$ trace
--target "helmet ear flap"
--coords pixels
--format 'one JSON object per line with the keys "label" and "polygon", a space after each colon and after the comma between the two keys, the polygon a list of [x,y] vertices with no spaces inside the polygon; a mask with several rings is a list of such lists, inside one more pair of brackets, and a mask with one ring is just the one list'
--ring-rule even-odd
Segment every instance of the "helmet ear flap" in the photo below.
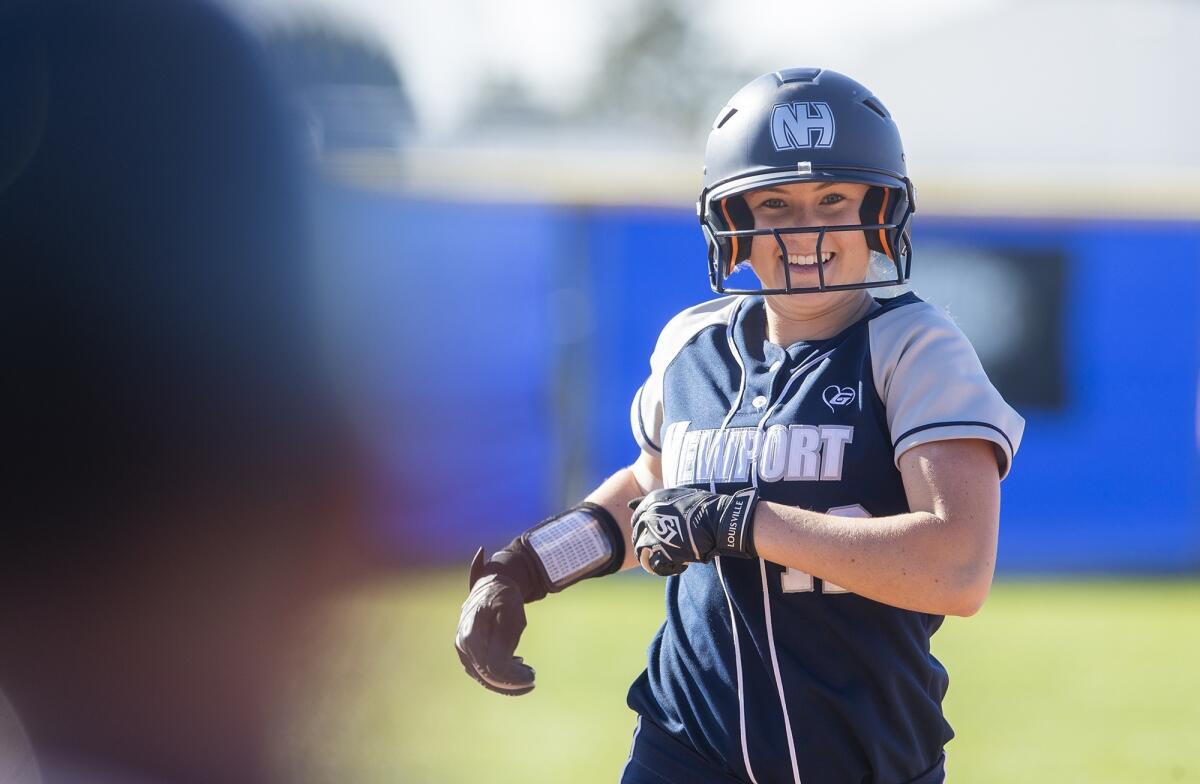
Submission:
{"label": "helmet ear flap", "polygon": [[[739,195],[735,195],[719,201],[721,215],[728,230],[737,231],[750,230],[754,228],[754,222],[753,215],[743,197]],[[738,264],[749,259],[752,241],[753,237],[731,237],[726,240],[730,245],[729,259],[727,269],[723,270],[726,276],[730,275]]]}
{"label": "helmet ear flap", "polygon": [[[871,186],[864,198],[860,211],[860,222],[865,225],[875,225],[898,224],[909,208],[908,193],[903,189],[878,186]],[[882,253],[895,263],[897,245],[903,253],[908,242],[897,228],[864,230],[868,247],[872,250]]]}
{"label": "helmet ear flap", "polygon": [[[890,210],[895,206],[891,203],[896,200],[891,193],[892,189],[879,186],[871,186],[868,190],[863,200],[860,210],[860,222],[865,225],[878,225],[890,222]],[[888,240],[888,229],[863,230],[869,249],[882,253],[894,261],[894,256]]]}

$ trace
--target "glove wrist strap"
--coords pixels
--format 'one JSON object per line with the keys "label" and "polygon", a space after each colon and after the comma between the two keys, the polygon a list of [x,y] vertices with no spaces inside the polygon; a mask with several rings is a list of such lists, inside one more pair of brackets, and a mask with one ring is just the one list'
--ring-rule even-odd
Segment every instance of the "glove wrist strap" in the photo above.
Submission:
{"label": "glove wrist strap", "polygon": [[718,517],[718,524],[716,534],[718,554],[736,557],[752,558],[757,556],[753,541],[753,519],[759,493],[756,488],[750,487],[733,493],[722,507]]}
{"label": "glove wrist strap", "polygon": [[469,582],[472,589],[481,578],[490,575],[495,575],[515,585],[521,594],[523,601],[527,603],[545,597],[545,592],[541,588],[541,581],[532,557],[528,554],[518,538],[503,549],[493,554],[490,559],[485,559],[483,547],[478,549],[472,561]]}

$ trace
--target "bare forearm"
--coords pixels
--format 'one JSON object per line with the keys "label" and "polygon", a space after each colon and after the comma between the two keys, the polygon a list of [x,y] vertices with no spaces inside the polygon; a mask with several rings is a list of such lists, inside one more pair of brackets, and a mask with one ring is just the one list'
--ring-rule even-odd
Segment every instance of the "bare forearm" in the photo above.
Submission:
{"label": "bare forearm", "polygon": [[628,569],[638,565],[630,543],[630,536],[632,511],[629,507],[629,502],[646,494],[639,484],[632,469],[627,466],[613,474],[586,497],[587,501],[601,505],[609,512],[622,528],[625,542],[625,556],[621,569]]}
{"label": "bare forearm", "polygon": [[784,566],[797,568],[858,594],[894,606],[937,614],[969,615],[977,611],[987,593],[994,568],[995,536],[979,536],[977,526],[946,520],[930,512],[915,512],[880,518],[857,518],[828,515],[774,503],[759,503],[754,519],[754,543],[759,556]]}

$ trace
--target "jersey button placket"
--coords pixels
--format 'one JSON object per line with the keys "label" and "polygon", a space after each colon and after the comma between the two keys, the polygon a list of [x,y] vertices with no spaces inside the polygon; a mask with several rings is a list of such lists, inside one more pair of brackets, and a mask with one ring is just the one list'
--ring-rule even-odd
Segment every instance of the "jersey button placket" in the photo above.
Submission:
{"label": "jersey button placket", "polygon": [[766,394],[757,394],[750,400],[750,404],[755,414],[762,414],[771,403],[778,390],[779,372],[784,366],[784,362],[780,360],[775,360],[768,366],[762,368],[761,384],[756,384],[756,391],[765,388]]}

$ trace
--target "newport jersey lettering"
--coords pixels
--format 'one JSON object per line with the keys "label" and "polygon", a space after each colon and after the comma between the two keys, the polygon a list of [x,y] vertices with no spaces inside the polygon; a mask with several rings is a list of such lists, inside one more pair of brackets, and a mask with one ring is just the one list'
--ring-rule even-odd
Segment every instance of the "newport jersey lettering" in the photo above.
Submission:
{"label": "newport jersey lettering", "polygon": [[[992,387],[968,341],[947,315],[912,294],[877,301],[871,313],[832,339],[777,347],[766,340],[763,297],[725,297],[685,310],[667,325],[651,358],[651,375],[635,396],[631,414],[633,434],[643,450],[662,457],[664,485],[698,487],[728,493],[756,484],[763,500],[853,516],[885,516],[909,511],[897,463],[901,453],[924,442],[977,437],[993,443],[1003,478],[1019,445],[1024,423]],[[949,679],[928,646],[943,617],[898,609],[849,593],[831,583],[755,559],[720,558],[667,579],[667,616],[650,647],[647,669],[629,689],[629,706],[730,775],[759,784],[909,783],[936,765],[952,732],[940,709]]]}

